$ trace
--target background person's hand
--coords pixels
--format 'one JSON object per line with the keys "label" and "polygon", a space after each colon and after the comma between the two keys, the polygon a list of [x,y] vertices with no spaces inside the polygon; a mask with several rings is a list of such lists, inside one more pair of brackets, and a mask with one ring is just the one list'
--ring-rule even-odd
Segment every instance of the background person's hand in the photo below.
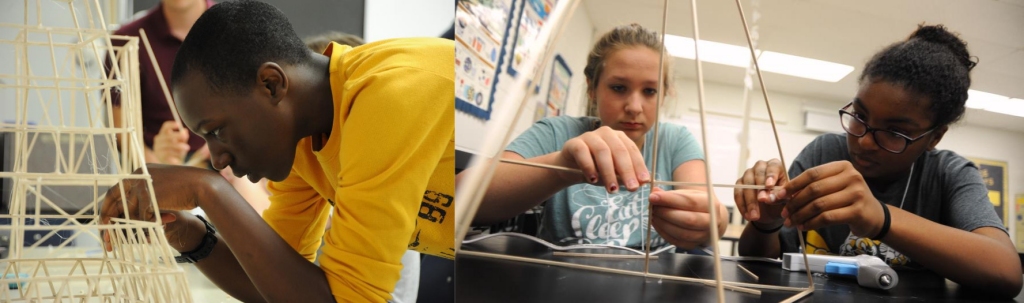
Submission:
{"label": "background person's hand", "polygon": [[190,132],[184,129],[174,121],[165,121],[160,130],[153,140],[153,153],[161,164],[183,165],[186,156],[190,149],[188,142]]}
{"label": "background person's hand", "polygon": [[634,191],[639,189],[641,184],[652,181],[640,150],[633,141],[629,139],[625,133],[604,126],[593,131],[585,133],[566,142],[561,151],[562,166],[581,169],[584,176],[582,181],[578,175],[566,173],[562,174],[564,178],[594,184],[603,184],[609,193],[619,191],[619,184],[624,185],[628,191]]}

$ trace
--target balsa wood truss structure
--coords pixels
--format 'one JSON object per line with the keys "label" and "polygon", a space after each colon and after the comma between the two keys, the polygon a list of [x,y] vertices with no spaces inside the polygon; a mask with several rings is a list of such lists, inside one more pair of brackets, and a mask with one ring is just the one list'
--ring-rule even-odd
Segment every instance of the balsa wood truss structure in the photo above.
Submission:
{"label": "balsa wood truss structure", "polygon": [[[139,66],[139,39],[135,37],[112,36],[108,33],[98,0],[24,0],[24,24],[0,24],[1,27],[18,31],[14,40],[0,40],[0,47],[14,49],[15,58],[1,58],[15,67],[15,74],[0,74],[0,93],[14,95],[14,100],[0,100],[0,111],[16,114],[13,121],[0,121],[0,132],[12,138],[13,165],[0,173],[0,178],[10,186],[9,211],[0,215],[0,234],[10,236],[9,259],[0,259],[0,302],[192,302],[183,269],[177,265],[158,216],[155,222],[133,217],[113,218],[111,224],[100,224],[99,212],[105,192],[113,186],[129,180],[146,181],[151,201],[156,201],[152,189],[152,181],[144,162],[144,145],[141,134]],[[74,27],[50,27],[43,23],[43,1],[68,7],[65,18],[74,22]],[[100,248],[85,249],[74,246],[75,242],[102,243],[102,232],[109,233],[113,250],[108,252]],[[120,92],[121,120],[115,125],[111,104],[112,93]],[[109,77],[101,66],[109,53],[110,59]],[[68,188],[85,194],[65,197]],[[123,46],[115,46],[111,39],[124,41]],[[30,163],[50,163],[43,169]],[[141,174],[131,174],[141,168]]]}
{"label": "balsa wood truss structure", "polygon": [[[538,83],[541,68],[536,66],[551,55],[552,41],[557,41],[568,20],[577,7],[579,0],[563,0],[558,2],[531,48],[530,54],[539,54],[528,58],[522,70],[532,72],[522,72],[515,80],[509,94],[495,96],[505,104],[516,106],[517,110],[499,113],[492,123],[496,124],[495,131],[488,135],[483,150],[497,150],[496,154],[475,158],[471,168],[457,189],[456,200],[456,243],[463,243],[499,161],[503,162],[557,170],[581,172],[577,169],[542,165],[521,161],[512,161],[501,159],[500,154],[512,139],[512,124],[519,119],[527,103],[527,83]],[[717,237],[712,237],[711,247],[715,261],[715,279],[702,279],[650,273],[648,269],[650,240],[650,219],[647,223],[647,239],[644,272],[601,267],[557,261],[475,251],[459,250],[456,254],[572,268],[601,272],[704,284],[716,288],[718,301],[724,302],[724,289],[760,295],[760,290],[791,291],[795,294],[782,302],[794,302],[811,294],[814,290],[813,276],[807,270],[808,287],[804,288],[729,281],[722,281],[721,259]],[[750,50],[752,62],[756,71],[777,144],[779,138],[768,97],[749,30],[740,0],[735,1]],[[704,154],[708,156],[703,74],[699,51],[695,45],[696,74],[698,81],[698,97]],[[762,186],[741,186],[729,184],[711,184],[711,165],[707,164],[705,171],[706,183],[697,184],[655,180],[649,186],[660,184],[671,185],[703,186],[707,188],[709,204],[713,203],[712,197],[713,187],[738,187],[748,189],[766,189]],[[697,0],[691,0],[691,6],[694,41],[700,40],[697,16]],[[709,205],[711,222],[709,228],[713,235],[718,234],[716,206]],[[664,0],[661,33],[665,35],[668,16],[668,0]],[[654,123],[654,150],[657,150],[658,123]],[[780,158],[785,166],[781,145],[778,144]],[[652,161],[656,167],[658,153],[654,151]],[[663,102],[663,94],[658,95],[658,108]],[[659,71],[659,83],[663,82],[664,73]],[[660,60],[665,61],[665,51],[663,47]],[[802,248],[804,239],[800,234],[800,243]],[[652,215],[648,208],[648,216]]]}

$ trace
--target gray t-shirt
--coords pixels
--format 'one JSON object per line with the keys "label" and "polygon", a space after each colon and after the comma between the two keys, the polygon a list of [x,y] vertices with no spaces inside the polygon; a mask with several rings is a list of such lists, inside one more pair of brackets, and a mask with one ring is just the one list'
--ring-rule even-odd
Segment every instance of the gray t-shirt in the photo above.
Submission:
{"label": "gray t-shirt", "polygon": [[[583,183],[571,186],[558,192],[544,204],[539,237],[560,245],[583,244],[605,244],[634,247],[641,247],[645,239],[649,190],[644,189],[633,192],[622,190],[615,194],[608,193],[603,186],[597,186]],[[578,117],[559,116],[539,121],[512,142],[506,149],[527,158],[531,158],[560,151],[566,141],[598,128],[601,120],[593,117]],[[692,160],[703,160],[703,153],[698,143],[685,127],[661,122],[659,139],[658,168],[652,171],[655,175],[655,180],[671,180],[675,169],[683,163]],[[647,133],[642,151],[649,170],[651,166],[651,153],[654,135],[652,130]],[[652,247],[662,246],[666,242],[652,229]],[[669,191],[671,186],[660,186]]]}
{"label": "gray t-shirt", "polygon": [[[976,166],[971,162],[951,151],[945,150],[932,150],[921,155],[913,165],[913,173],[887,184],[868,183],[874,197],[883,202],[900,208],[937,223],[968,231],[983,227],[995,227],[1006,231],[987,196],[988,191]],[[850,255],[867,254],[877,256],[889,264],[919,267],[906,256],[879,241],[854,236],[847,225],[834,225],[806,232],[807,253]],[[809,168],[835,161],[850,161],[846,134],[826,134],[818,137],[804,148],[793,162],[789,170],[789,178],[794,178]],[[783,252],[798,252],[799,242],[796,228],[783,228],[779,235]]]}

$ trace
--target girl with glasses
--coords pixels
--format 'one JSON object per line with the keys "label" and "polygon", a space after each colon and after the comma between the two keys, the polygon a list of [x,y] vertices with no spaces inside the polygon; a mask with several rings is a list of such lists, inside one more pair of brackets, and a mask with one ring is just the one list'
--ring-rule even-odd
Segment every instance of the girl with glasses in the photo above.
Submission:
{"label": "girl with glasses", "polygon": [[[934,149],[951,125],[962,117],[971,80],[969,73],[976,63],[968,53],[965,42],[942,26],[921,26],[906,40],[888,46],[871,58],[859,79],[860,86],[855,98],[838,112],[845,134],[827,134],[816,137],[793,161],[787,176],[779,160],[759,161],[737,180],[737,184],[767,185],[770,190],[735,190],[734,194],[738,208],[750,223],[743,232],[739,246],[740,255],[778,257],[784,252],[797,252],[803,249],[808,253],[844,255],[870,254],[879,257],[892,266],[924,267],[969,288],[984,289],[999,297],[1014,298],[1022,287],[1021,264],[1006,229],[989,201],[987,188],[974,164],[952,151]],[[805,233],[806,247],[799,247],[798,232]]]}

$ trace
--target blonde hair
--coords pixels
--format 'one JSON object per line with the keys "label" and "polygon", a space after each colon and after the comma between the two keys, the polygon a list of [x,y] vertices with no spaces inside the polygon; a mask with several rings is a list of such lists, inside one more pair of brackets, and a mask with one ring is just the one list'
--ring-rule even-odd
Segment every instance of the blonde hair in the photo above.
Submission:
{"label": "blonde hair", "polygon": [[334,31],[329,31],[324,33],[304,39],[304,42],[309,49],[318,52],[324,51],[329,44],[333,42],[354,47],[365,44],[361,37],[345,33]]}
{"label": "blonde hair", "polygon": [[[587,82],[587,94],[593,93],[603,72],[605,60],[611,53],[628,47],[643,46],[660,53],[664,48],[661,39],[661,35],[655,31],[649,30],[633,22],[631,25],[617,27],[605,34],[595,43],[587,57],[587,63],[584,72]],[[672,60],[667,56],[663,62],[664,70],[662,89],[658,91],[667,94],[672,93],[671,86],[672,80],[670,68]],[[597,107],[596,98],[588,98],[588,115],[596,116]]]}

